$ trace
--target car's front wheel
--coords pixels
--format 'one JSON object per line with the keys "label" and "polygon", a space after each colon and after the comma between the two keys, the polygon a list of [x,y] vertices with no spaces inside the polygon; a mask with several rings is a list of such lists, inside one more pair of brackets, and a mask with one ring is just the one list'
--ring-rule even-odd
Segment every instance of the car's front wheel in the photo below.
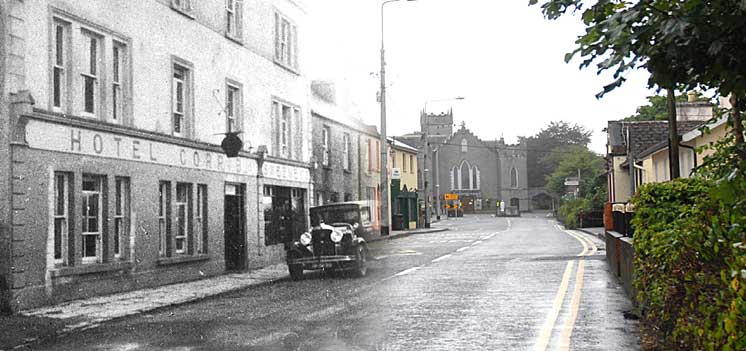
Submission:
{"label": "car's front wheel", "polygon": [[353,269],[352,273],[357,277],[364,277],[367,273],[367,257],[365,248],[360,244],[356,249],[355,254],[356,252],[356,258]]}

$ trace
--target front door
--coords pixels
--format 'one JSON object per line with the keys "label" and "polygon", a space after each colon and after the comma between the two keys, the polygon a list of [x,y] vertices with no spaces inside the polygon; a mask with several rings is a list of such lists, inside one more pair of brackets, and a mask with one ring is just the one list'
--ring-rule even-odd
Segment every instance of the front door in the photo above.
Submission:
{"label": "front door", "polygon": [[226,270],[241,270],[247,268],[246,238],[245,231],[245,208],[244,192],[245,186],[242,184],[235,184],[225,183],[224,213],[224,228],[225,258]]}

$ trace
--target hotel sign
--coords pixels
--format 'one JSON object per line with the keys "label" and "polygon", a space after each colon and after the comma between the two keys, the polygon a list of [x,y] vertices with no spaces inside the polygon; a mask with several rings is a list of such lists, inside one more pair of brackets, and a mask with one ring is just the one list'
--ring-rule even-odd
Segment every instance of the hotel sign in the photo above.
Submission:
{"label": "hotel sign", "polygon": [[[148,163],[160,165],[203,170],[253,176],[257,175],[257,165],[256,160],[244,157],[227,158],[223,153],[210,151],[129,136],[46,122],[31,119],[26,126],[26,141],[31,148],[105,158]],[[308,182],[310,178],[309,170],[305,168],[269,162],[264,162],[263,171],[265,177],[303,182]]]}

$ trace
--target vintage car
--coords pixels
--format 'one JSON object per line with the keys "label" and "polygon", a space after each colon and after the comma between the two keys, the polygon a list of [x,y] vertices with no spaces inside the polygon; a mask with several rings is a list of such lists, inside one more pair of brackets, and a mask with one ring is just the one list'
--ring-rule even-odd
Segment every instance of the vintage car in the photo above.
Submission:
{"label": "vintage car", "polygon": [[304,270],[316,270],[323,269],[348,271],[358,277],[366,276],[367,270],[368,247],[364,236],[372,235],[370,208],[371,207],[367,201],[337,203],[310,208],[311,231],[300,234],[299,240],[290,244],[287,251],[287,262],[290,275],[293,280],[302,279]]}

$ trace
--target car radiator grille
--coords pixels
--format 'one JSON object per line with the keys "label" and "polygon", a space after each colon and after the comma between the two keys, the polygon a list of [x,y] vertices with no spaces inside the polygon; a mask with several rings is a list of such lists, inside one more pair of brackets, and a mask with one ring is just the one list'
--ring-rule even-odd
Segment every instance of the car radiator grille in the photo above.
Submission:
{"label": "car radiator grille", "polygon": [[312,239],[313,250],[315,256],[321,256],[336,255],[335,247],[335,243],[330,238],[331,231],[327,230],[319,230],[312,233],[313,238]]}

